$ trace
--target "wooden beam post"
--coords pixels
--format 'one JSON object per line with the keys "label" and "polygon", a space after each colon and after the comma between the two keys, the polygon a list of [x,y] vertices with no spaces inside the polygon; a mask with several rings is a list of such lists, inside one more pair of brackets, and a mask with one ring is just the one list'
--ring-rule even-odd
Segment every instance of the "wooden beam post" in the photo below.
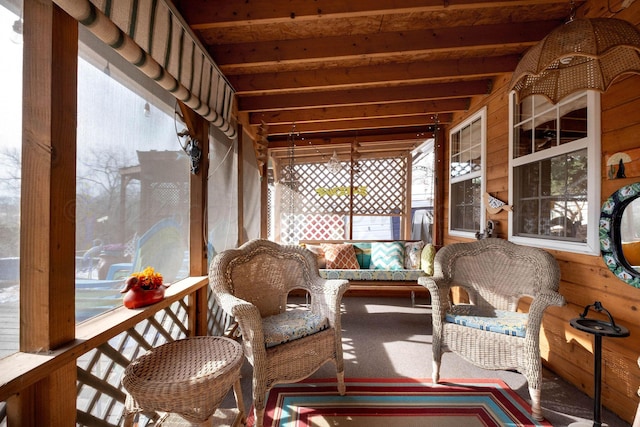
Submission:
{"label": "wooden beam post", "polygon": [[[190,261],[189,276],[200,276],[207,275],[208,264],[207,259],[208,250],[207,245],[208,239],[206,210],[207,204],[207,181],[209,166],[209,123],[182,102],[178,102],[191,138],[197,141],[201,153],[198,172],[190,174],[189,251]],[[208,288],[204,287],[189,296],[189,333],[197,336],[207,335],[208,297]]]}
{"label": "wooden beam post", "polygon": [[[24,0],[24,33],[22,179],[21,197],[20,294],[20,350],[24,352],[48,352],[75,339],[75,264],[76,140],[78,23],[49,0]],[[76,402],[76,367],[74,361],[32,386],[8,403],[13,406],[7,412],[18,419],[9,419],[9,425],[75,426]],[[32,411],[32,416],[24,411]]]}
{"label": "wooden beam post", "polygon": [[237,145],[238,149],[237,154],[237,163],[238,167],[237,174],[237,195],[238,217],[238,226],[237,230],[238,234],[238,247],[247,241],[247,234],[244,227],[244,138],[244,127],[240,124],[238,124],[237,141]]}
{"label": "wooden beam post", "polygon": [[269,224],[268,205],[268,163],[265,159],[265,162],[259,166],[261,169],[260,176],[260,184],[261,188],[260,195],[260,210],[261,214],[260,225],[260,237],[265,239],[268,238],[268,222]]}
{"label": "wooden beam post", "polygon": [[406,202],[405,207],[405,214],[402,218],[401,224],[402,230],[400,238],[407,240],[411,238],[412,226],[412,165],[413,161],[411,151],[407,151],[406,156],[407,160],[406,165],[406,171],[405,198]]}
{"label": "wooden beam post", "polygon": [[439,127],[437,120],[434,131],[435,146],[434,147],[434,203],[432,235],[432,242],[435,247],[439,247],[443,245],[444,239],[444,211],[447,207],[445,204],[445,195],[444,188],[446,168],[447,162],[445,158],[445,132]]}

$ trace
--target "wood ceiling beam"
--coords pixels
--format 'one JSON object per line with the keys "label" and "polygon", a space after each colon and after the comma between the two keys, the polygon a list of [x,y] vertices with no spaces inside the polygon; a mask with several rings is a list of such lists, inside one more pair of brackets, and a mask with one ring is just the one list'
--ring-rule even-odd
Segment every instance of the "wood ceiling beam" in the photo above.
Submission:
{"label": "wood ceiling beam", "polygon": [[434,114],[445,112],[463,112],[468,110],[470,102],[468,98],[420,101],[402,103],[372,104],[353,106],[289,110],[267,111],[249,114],[249,124],[258,125],[265,123],[269,126],[277,124],[283,124],[332,121],[348,118],[377,118],[399,116],[408,116]]}
{"label": "wood ceiling beam", "polygon": [[[414,150],[422,141],[407,141],[392,143],[386,143],[384,147],[373,147],[369,149],[361,151],[360,159],[384,158],[405,152]],[[296,148],[295,153],[295,162],[299,164],[302,163],[326,163],[333,154],[332,146],[313,146]],[[270,151],[271,158],[280,161],[287,161],[290,157],[287,147],[275,149]],[[349,160],[349,145],[345,150],[337,150],[337,156],[344,162]]]}
{"label": "wood ceiling beam", "polygon": [[[295,140],[296,149],[303,149],[306,147],[316,147],[322,152],[332,152],[334,148],[340,149],[344,147],[349,147],[356,140],[361,146],[374,147],[390,144],[408,145],[415,144],[420,144],[429,138],[433,137],[433,132],[423,128],[421,131],[399,131],[384,134],[366,135],[359,133],[354,133],[347,135],[342,135],[335,137],[318,137],[311,135]],[[269,152],[272,153],[284,148],[288,148],[289,142],[287,138],[279,138],[269,142]]]}
{"label": "wood ceiling beam", "polygon": [[478,95],[485,95],[491,93],[492,83],[491,79],[460,82],[402,86],[383,88],[328,91],[315,91],[308,93],[299,93],[293,94],[238,97],[238,110],[251,112],[260,111],[320,107],[340,106],[363,104],[376,104],[390,102],[429,100],[447,98],[461,98]]}
{"label": "wood ceiling beam", "polygon": [[177,2],[182,14],[193,29],[199,30],[231,27],[229,26],[286,23],[293,21],[308,21],[333,18],[345,18],[372,15],[388,15],[461,9],[481,9],[564,3],[558,0],[501,0],[497,1],[483,0],[366,0],[317,0],[312,2],[304,0],[293,1],[289,0],[229,0],[218,2],[213,8],[209,0],[186,0]]}
{"label": "wood ceiling beam", "polygon": [[360,60],[393,55],[410,57],[420,53],[426,53],[462,51],[468,52],[475,49],[500,48],[510,45],[525,47],[530,46],[538,42],[561,23],[555,20],[543,21],[429,29],[400,32],[321,37],[321,38],[212,45],[209,52],[224,74],[233,74],[234,64],[245,69],[276,64],[299,63],[324,63],[331,60],[356,58]]}
{"label": "wood ceiling beam", "polygon": [[[317,122],[295,123],[295,131],[301,133],[340,132],[358,131],[368,129],[415,127],[426,126],[434,122],[435,115],[423,115],[421,116],[415,116],[356,119],[347,119],[328,122]],[[268,131],[269,135],[288,135],[292,130],[292,123],[286,124],[269,125]],[[448,113],[438,115],[439,121],[448,122],[452,121],[452,115]]]}
{"label": "wood ceiling beam", "polygon": [[461,78],[480,78],[502,73],[513,72],[519,61],[521,55],[506,55],[502,56],[454,59],[403,63],[393,63],[370,66],[335,68],[317,70],[262,73],[247,75],[227,75],[228,79],[239,95],[261,95],[276,92],[314,89],[330,87],[335,88],[361,86],[372,83],[377,83],[389,85],[410,81],[417,83],[442,79]]}

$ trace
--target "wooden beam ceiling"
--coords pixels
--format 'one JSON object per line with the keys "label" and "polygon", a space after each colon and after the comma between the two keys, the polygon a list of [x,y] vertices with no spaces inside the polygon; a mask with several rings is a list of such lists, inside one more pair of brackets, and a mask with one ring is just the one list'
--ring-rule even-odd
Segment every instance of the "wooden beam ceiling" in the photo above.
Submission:
{"label": "wooden beam ceiling", "polygon": [[410,135],[417,142],[435,122],[446,125],[454,113],[467,110],[473,98],[490,95],[494,80],[514,70],[522,54],[565,20],[570,15],[570,3],[564,0],[317,0],[312,2],[305,0],[177,0],[176,6],[236,91],[237,118],[253,137],[266,131],[269,147],[281,145],[293,128],[308,140],[320,144],[352,139],[356,133],[362,137],[406,140]]}

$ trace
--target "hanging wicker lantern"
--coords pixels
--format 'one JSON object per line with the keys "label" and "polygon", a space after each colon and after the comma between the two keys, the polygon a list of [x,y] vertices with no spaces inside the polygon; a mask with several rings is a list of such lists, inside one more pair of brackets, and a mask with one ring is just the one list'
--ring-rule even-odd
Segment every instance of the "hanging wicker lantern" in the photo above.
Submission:
{"label": "hanging wicker lantern", "polygon": [[589,89],[604,92],[618,76],[628,73],[640,73],[640,31],[628,21],[611,18],[599,18],[593,19],[582,18],[571,20],[551,32],[539,43],[528,50],[519,63],[514,73],[509,87],[517,93],[518,99],[537,94],[545,96],[554,104],[563,98],[577,91]]}

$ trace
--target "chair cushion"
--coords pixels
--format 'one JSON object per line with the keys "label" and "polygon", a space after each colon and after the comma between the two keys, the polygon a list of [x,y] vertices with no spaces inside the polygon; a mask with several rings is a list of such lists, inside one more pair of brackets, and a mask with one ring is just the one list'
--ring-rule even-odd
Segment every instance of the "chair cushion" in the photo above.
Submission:
{"label": "chair cushion", "polygon": [[372,242],[370,269],[391,270],[402,270],[404,262],[404,243],[396,241],[397,242]]}
{"label": "chair cushion", "polygon": [[445,318],[447,322],[482,330],[520,337],[525,337],[528,317],[528,313],[523,313],[500,310],[494,310],[490,313],[478,310],[477,306],[462,304],[453,306],[449,312],[447,312]]}
{"label": "chair cushion", "polygon": [[267,348],[305,337],[329,328],[329,322],[326,317],[322,317],[309,311],[297,310],[290,310],[279,314],[266,317],[263,320],[263,328],[265,340],[265,345]]}
{"label": "chair cushion", "polygon": [[414,269],[420,269],[421,261],[421,254],[424,246],[424,242],[419,241],[417,242],[405,242],[404,247],[405,247],[404,266],[405,269],[413,270]]}
{"label": "chair cushion", "polygon": [[335,269],[320,269],[319,272],[321,277],[325,279],[342,279],[360,281],[358,280],[377,281],[396,281],[415,282],[420,277],[426,276],[423,270],[382,270],[360,269],[356,270],[350,269],[345,270]]}
{"label": "chair cushion", "polygon": [[351,244],[321,244],[322,249],[324,250],[326,262],[326,269],[358,269],[360,268],[357,260],[354,248]]}

